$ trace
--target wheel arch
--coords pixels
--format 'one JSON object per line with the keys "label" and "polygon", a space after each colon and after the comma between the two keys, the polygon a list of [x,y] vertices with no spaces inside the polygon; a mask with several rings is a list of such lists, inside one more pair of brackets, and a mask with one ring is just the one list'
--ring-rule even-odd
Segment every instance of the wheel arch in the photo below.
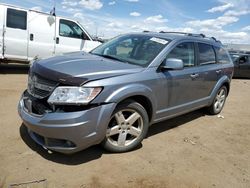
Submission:
{"label": "wheel arch", "polygon": [[117,105],[127,100],[133,100],[136,102],[137,102],[143,106],[147,112],[149,118],[149,122],[153,122],[152,121],[154,117],[156,106],[156,100],[154,96],[153,91],[149,88],[143,85],[139,84],[136,84],[124,87],[123,87],[113,92],[105,101],[106,102],[113,102],[117,103]]}
{"label": "wheel arch", "polygon": [[224,82],[222,86],[224,85],[227,89],[227,95],[228,95],[230,90],[230,86],[229,82]]}
{"label": "wheel arch", "polygon": [[149,120],[149,122],[151,122],[153,114],[153,109],[151,101],[146,97],[142,95],[136,95],[129,97],[121,101],[116,105],[118,105],[129,100],[135,101],[136,102],[143,106],[147,113]]}
{"label": "wheel arch", "polygon": [[223,86],[225,86],[227,89],[227,96],[230,90],[230,80],[227,76],[223,76],[217,83],[211,93],[210,98],[209,105],[211,105],[213,101],[215,96],[216,96],[217,91]]}

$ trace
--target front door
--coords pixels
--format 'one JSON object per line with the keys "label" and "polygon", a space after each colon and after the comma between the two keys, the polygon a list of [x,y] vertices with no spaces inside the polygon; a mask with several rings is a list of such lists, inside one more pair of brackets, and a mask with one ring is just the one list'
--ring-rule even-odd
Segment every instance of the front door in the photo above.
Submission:
{"label": "front door", "polygon": [[62,53],[69,52],[80,51],[84,49],[84,46],[86,46],[86,41],[90,40],[89,38],[77,23],[69,20],[57,18],[56,46],[56,54],[60,54]]}
{"label": "front door", "polygon": [[239,58],[239,68],[238,73],[239,71],[239,76],[243,77],[250,78],[250,55],[245,55]]}
{"label": "front door", "polygon": [[24,60],[25,62],[27,59],[28,43],[28,39],[27,18],[27,11],[23,10],[15,9],[11,8],[7,8],[6,19],[6,23],[4,39],[5,50],[4,53],[5,58],[20,60]]}
{"label": "front door", "polygon": [[182,59],[184,63],[184,69],[182,70],[173,70],[165,71],[164,74],[166,82],[166,86],[168,95],[167,107],[169,108],[174,107],[180,105],[184,105],[199,99],[203,97],[201,93],[200,92],[200,87],[202,86],[200,77],[199,73],[199,69],[196,65],[195,51],[195,47],[193,42],[186,42],[178,44],[167,56],[166,59],[171,58]]}

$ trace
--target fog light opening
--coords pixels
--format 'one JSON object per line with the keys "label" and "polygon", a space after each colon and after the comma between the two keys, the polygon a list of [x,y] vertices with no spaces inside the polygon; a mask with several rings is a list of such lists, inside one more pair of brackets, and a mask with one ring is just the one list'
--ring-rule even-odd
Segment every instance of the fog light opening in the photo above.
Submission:
{"label": "fog light opening", "polygon": [[72,142],[68,140],[66,142],[67,147],[75,147],[75,144]]}

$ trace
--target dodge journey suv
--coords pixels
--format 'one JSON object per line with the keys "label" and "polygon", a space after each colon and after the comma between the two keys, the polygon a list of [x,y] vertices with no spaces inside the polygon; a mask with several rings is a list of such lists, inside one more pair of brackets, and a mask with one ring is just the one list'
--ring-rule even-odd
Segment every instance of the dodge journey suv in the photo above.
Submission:
{"label": "dodge journey suv", "polygon": [[138,146],[146,135],[150,125],[206,106],[210,114],[219,114],[223,108],[230,89],[230,83],[233,73],[233,64],[228,53],[222,46],[221,42],[213,38],[209,38],[202,34],[179,33],[159,32],[161,33],[143,32],[141,33],[133,33],[119,36],[105,43],[88,53],[82,52],[71,53],[34,62],[31,67],[29,73],[27,90],[23,93],[18,106],[19,114],[31,137],[37,143],[50,150],[65,153],[73,153],[84,149],[90,146],[101,143],[106,150],[113,152],[125,152],[133,149]]}

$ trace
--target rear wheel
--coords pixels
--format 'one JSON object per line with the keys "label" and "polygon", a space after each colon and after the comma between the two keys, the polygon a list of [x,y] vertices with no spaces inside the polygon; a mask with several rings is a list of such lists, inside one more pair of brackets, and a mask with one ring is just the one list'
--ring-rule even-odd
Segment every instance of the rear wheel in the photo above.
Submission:
{"label": "rear wheel", "polygon": [[112,152],[124,152],[129,151],[137,147],[141,142],[147,133],[149,122],[147,113],[143,106],[138,103],[134,101],[127,101],[117,107],[113,114],[111,118],[106,132],[106,136],[102,143],[105,149]]}
{"label": "rear wheel", "polygon": [[208,110],[210,114],[214,115],[219,114],[222,110],[224,106],[226,100],[227,94],[227,88],[224,86],[222,86],[218,91],[213,102],[211,106],[208,107]]}

